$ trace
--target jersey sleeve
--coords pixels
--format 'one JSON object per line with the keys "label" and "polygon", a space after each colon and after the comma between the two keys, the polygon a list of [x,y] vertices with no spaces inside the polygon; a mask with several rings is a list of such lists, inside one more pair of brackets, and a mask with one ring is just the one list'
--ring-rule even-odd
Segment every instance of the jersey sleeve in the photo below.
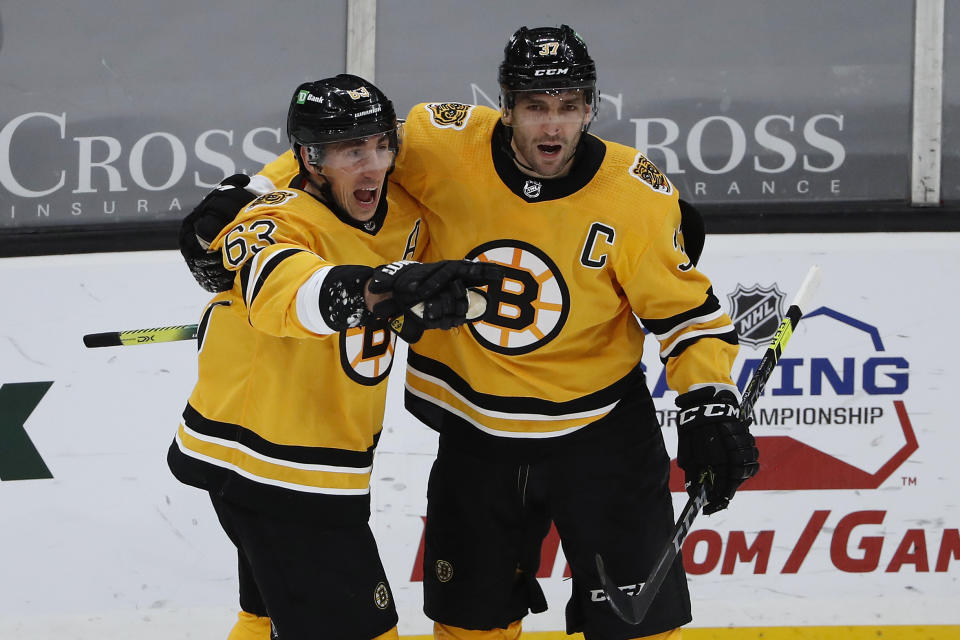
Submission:
{"label": "jersey sleeve", "polygon": [[249,323],[255,328],[273,336],[303,338],[315,337],[334,333],[320,313],[318,301],[324,278],[335,265],[326,260],[310,249],[314,243],[303,219],[292,208],[281,205],[301,195],[292,190],[272,192],[256,199],[242,211],[230,226],[226,227],[211,245],[214,250],[221,250],[225,267],[237,272],[232,293],[245,308]]}
{"label": "jersey sleeve", "polygon": [[639,257],[627,267],[621,283],[633,309],[645,327],[658,340],[660,360],[665,364],[668,386],[681,393],[704,384],[721,385],[737,392],[730,373],[739,348],[736,330],[728,315],[722,310],[708,278],[694,267],[684,250],[681,228],[681,214],[676,199],[662,198],[662,220],[652,224],[646,248],[631,254]]}

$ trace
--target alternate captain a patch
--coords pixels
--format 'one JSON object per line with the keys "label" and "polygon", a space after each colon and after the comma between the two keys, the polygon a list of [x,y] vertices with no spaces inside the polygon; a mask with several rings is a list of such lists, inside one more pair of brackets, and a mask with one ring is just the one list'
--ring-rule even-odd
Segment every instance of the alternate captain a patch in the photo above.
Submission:
{"label": "alternate captain a patch", "polygon": [[432,103],[423,105],[430,115],[430,120],[433,125],[438,128],[450,128],[456,130],[463,130],[467,123],[473,110],[475,105],[469,105],[458,103],[446,102],[448,103]]}
{"label": "alternate captain a patch", "polygon": [[648,186],[654,191],[668,195],[673,194],[673,186],[663,173],[649,160],[641,153],[638,152],[632,165],[629,170],[630,175]]}
{"label": "alternate captain a patch", "polygon": [[264,194],[252,201],[246,208],[248,210],[262,206],[276,206],[281,204],[298,196],[295,192],[280,190]]}

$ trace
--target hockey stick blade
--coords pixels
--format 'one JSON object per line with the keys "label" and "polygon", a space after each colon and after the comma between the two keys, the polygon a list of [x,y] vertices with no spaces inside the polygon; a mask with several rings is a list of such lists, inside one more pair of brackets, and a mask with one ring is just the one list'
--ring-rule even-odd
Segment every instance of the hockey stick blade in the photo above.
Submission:
{"label": "hockey stick blade", "polygon": [[[706,503],[706,487],[701,485],[698,494],[689,498],[674,527],[669,541],[665,544],[647,581],[641,584],[633,595],[626,595],[606,573],[604,561],[599,553],[594,556],[602,588],[615,613],[625,622],[635,625],[642,622],[668,573],[673,561],[679,553],[695,518]],[[813,295],[821,280],[820,266],[814,265],[809,270],[796,295],[744,391],[739,409],[740,419],[744,420],[752,415],[753,408],[802,315],[808,308]]]}
{"label": "hockey stick blade", "polygon": [[134,330],[105,332],[89,334],[83,336],[84,345],[88,348],[95,348],[113,346],[126,346],[196,339],[198,325],[184,325]]}
{"label": "hockey stick blade", "polygon": [[648,581],[637,585],[637,589],[633,595],[628,595],[616,585],[605,570],[605,565],[600,553],[595,554],[595,561],[603,590],[615,613],[627,623],[635,625],[642,622],[671,566],[679,552],[695,518],[706,503],[706,488],[701,485],[698,494],[689,498],[675,526],[671,540],[660,555]]}

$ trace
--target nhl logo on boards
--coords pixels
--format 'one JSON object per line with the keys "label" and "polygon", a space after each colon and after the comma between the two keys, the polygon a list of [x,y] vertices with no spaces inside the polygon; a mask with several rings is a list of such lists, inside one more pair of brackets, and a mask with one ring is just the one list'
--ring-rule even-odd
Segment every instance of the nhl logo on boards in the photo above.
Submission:
{"label": "nhl logo on boards", "polygon": [[385,610],[388,606],[390,602],[390,597],[389,592],[384,582],[379,582],[374,591],[374,604],[378,609]]}
{"label": "nhl logo on boards", "polygon": [[439,581],[443,583],[449,582],[453,576],[453,568],[450,562],[443,560],[437,560],[435,564],[435,573]]}
{"label": "nhl logo on boards", "polygon": [[768,287],[763,287],[758,284],[748,288],[738,283],[736,289],[728,295],[731,318],[738,331],[740,343],[755,347],[764,346],[770,342],[775,334],[783,315],[782,309],[786,296],[774,284]]}
{"label": "nhl logo on boards", "polygon": [[526,197],[530,199],[534,199],[540,196],[542,185],[539,181],[533,180],[527,180],[524,185],[523,192]]}

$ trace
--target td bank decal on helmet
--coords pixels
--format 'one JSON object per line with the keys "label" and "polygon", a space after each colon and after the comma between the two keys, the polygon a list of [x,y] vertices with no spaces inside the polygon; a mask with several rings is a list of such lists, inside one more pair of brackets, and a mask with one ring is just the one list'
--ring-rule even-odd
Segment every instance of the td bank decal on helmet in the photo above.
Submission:
{"label": "td bank decal on helmet", "polygon": [[308,101],[317,102],[322,102],[322,100],[316,96],[312,94],[307,90],[301,90],[297,96],[297,104],[304,104]]}
{"label": "td bank decal on helmet", "polygon": [[737,329],[740,343],[755,347],[764,346],[772,340],[783,315],[782,310],[786,296],[775,284],[765,287],[758,284],[748,288],[738,283],[736,289],[728,295],[730,306],[729,314]]}
{"label": "td bank decal on helmet", "polygon": [[423,107],[427,110],[432,125],[440,129],[448,128],[456,130],[463,130],[465,127],[475,106],[458,103],[446,102],[448,103],[434,103],[428,104]]}

